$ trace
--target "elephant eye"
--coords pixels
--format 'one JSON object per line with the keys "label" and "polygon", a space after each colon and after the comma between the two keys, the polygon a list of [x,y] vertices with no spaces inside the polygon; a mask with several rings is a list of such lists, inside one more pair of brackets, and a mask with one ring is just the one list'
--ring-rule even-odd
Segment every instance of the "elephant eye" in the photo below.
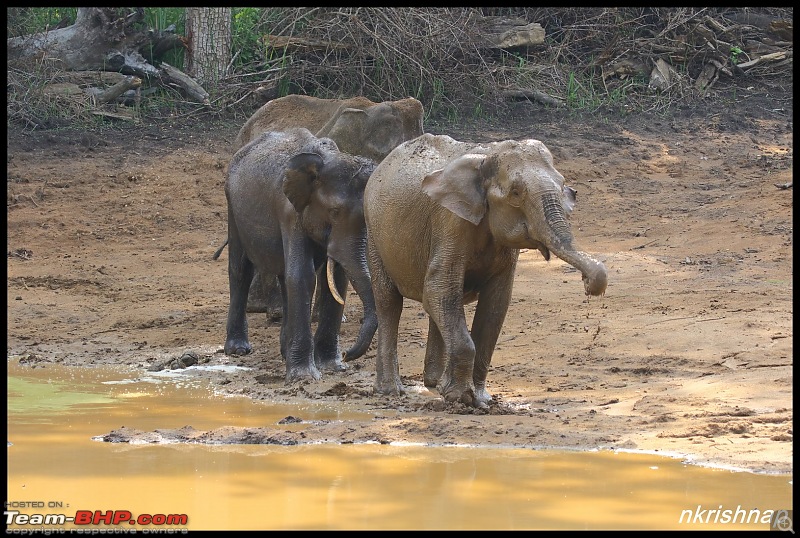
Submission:
{"label": "elephant eye", "polygon": [[329,209],[329,215],[331,219],[332,220],[336,220],[339,216],[340,212],[340,208],[336,207],[333,207]]}
{"label": "elephant eye", "polygon": [[513,207],[518,207],[522,204],[524,196],[527,191],[524,184],[522,184],[518,181],[514,181],[510,186],[506,200]]}

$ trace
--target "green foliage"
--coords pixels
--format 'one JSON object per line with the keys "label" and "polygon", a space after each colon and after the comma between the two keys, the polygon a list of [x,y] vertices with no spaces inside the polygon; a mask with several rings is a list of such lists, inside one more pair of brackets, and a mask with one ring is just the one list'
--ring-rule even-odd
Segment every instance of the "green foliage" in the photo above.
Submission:
{"label": "green foliage", "polygon": [[435,109],[440,107],[444,100],[445,89],[444,82],[441,78],[435,78],[433,81],[433,93],[432,97],[430,101],[430,107]]}
{"label": "green foliage", "polygon": [[480,101],[475,105],[475,106],[472,112],[472,115],[473,119],[481,119],[484,115],[484,111]]}
{"label": "green foliage", "polygon": [[261,41],[261,31],[259,26],[261,22],[263,9],[261,8],[245,7],[247,8],[233,8],[232,19],[232,49],[237,56],[233,66],[244,66],[264,59],[267,55],[266,47]]}
{"label": "green foliage", "polygon": [[162,31],[174,24],[176,28],[175,29],[178,34],[183,34],[185,31],[185,8],[144,8],[144,21],[147,27],[158,31]]}
{"label": "green foliage", "polygon": [[[175,32],[179,35],[185,34],[185,8],[144,8],[144,22],[147,28],[158,31],[162,31],[173,25],[175,26]],[[185,60],[185,54],[183,48],[179,48],[168,51],[159,59],[179,69],[183,69]]]}
{"label": "green foliage", "polygon": [[739,61],[739,57],[744,51],[740,48],[736,46],[731,46],[730,51],[730,58],[731,62],[733,65],[737,65]]}
{"label": "green foliage", "polygon": [[54,27],[60,23],[65,26],[73,24],[76,20],[77,8],[68,8],[62,7],[48,8],[18,7],[16,8],[7,8],[8,22],[7,30],[9,38],[32,34]]}

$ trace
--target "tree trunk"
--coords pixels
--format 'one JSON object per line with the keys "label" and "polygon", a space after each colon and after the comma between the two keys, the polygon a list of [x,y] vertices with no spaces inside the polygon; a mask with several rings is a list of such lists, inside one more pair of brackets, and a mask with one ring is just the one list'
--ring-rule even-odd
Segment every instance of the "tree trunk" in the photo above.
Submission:
{"label": "tree trunk", "polygon": [[214,85],[224,76],[231,58],[231,46],[232,8],[190,8],[186,7],[186,33],[188,45],[185,55],[185,62],[186,72],[206,87]]}

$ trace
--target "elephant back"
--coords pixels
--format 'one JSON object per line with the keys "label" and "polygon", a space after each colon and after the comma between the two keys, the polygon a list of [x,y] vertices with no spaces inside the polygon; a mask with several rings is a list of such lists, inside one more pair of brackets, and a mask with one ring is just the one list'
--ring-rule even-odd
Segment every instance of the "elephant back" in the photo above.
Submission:
{"label": "elephant back", "polygon": [[[230,184],[228,188],[233,187],[235,183],[269,182],[276,183],[282,181],[283,171],[289,156],[299,148],[316,141],[322,143],[306,128],[292,128],[284,131],[264,131],[235,153],[228,167],[226,185]],[[333,142],[323,138],[333,149],[337,148]]]}
{"label": "elephant back", "polygon": [[405,142],[396,148],[382,161],[373,174],[370,183],[374,180],[388,182],[397,182],[404,181],[416,184],[421,184],[423,178],[432,171],[443,168],[452,160],[463,154],[470,152],[485,152],[485,148],[478,146],[476,151],[476,145],[458,141],[447,135],[435,135],[426,133],[416,138]]}
{"label": "elephant back", "polygon": [[324,99],[303,95],[291,94],[284,97],[271,100],[258,109],[246,122],[240,130],[233,145],[233,150],[236,151],[251,141],[262,132],[269,130],[277,131],[298,127],[303,127],[314,133],[319,132],[326,124],[332,118],[343,108],[356,108],[363,109],[376,105],[372,101],[364,97],[356,97],[348,99]]}

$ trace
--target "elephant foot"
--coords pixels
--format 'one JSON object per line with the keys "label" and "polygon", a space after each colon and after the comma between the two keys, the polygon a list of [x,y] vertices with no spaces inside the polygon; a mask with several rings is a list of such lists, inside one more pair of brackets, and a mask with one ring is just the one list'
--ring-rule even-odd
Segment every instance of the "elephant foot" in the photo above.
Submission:
{"label": "elephant foot", "polygon": [[459,386],[455,384],[451,384],[446,386],[439,385],[438,390],[439,392],[447,402],[460,403],[464,405],[481,409],[488,409],[488,401],[491,400],[491,396],[485,390],[476,392],[471,386]]}
{"label": "elephant foot", "polygon": [[342,372],[348,369],[347,367],[341,359],[336,359],[334,360],[320,360],[317,365],[320,370],[324,372]]}
{"label": "elephant foot", "polygon": [[346,370],[347,366],[344,364],[341,350],[337,343],[325,345],[321,342],[315,342],[314,352],[315,354],[315,364],[322,372],[341,372]]}
{"label": "elephant foot", "polygon": [[474,405],[475,407],[484,409],[489,407],[489,403],[490,403],[492,399],[492,395],[484,388],[478,388],[476,387],[474,399]]}
{"label": "elephant foot", "polygon": [[374,387],[375,393],[379,394],[396,396],[400,395],[404,393],[402,386],[402,384],[399,379],[388,381],[384,381],[376,380]]}
{"label": "elephant foot", "polygon": [[272,275],[257,273],[254,278],[249,289],[248,298],[246,309],[247,313],[266,313],[269,320],[273,322],[281,320],[283,316],[283,308],[279,284],[277,278]]}
{"label": "elephant foot", "polygon": [[469,406],[473,406],[475,399],[474,394],[471,388],[462,392],[452,390],[443,394],[444,399],[449,402],[460,403]]}
{"label": "elephant foot", "polygon": [[247,340],[229,339],[225,342],[224,351],[225,355],[236,355],[241,356],[246,355],[252,352],[252,348]]}
{"label": "elephant foot", "polygon": [[272,323],[279,323],[283,318],[283,311],[281,306],[275,307],[263,304],[256,303],[254,304],[248,303],[246,310],[247,313],[265,313],[268,321]]}
{"label": "elephant foot", "polygon": [[433,361],[430,357],[426,356],[423,368],[423,378],[424,386],[430,390],[435,390],[440,381],[444,372],[444,360],[443,356]]}
{"label": "elephant foot", "polygon": [[246,313],[267,313],[267,318],[271,321],[279,321],[283,318],[282,305],[274,306],[254,300],[248,302],[246,309]]}
{"label": "elephant foot", "polygon": [[423,379],[424,385],[427,389],[432,390],[436,389],[442,372],[437,372],[437,374],[433,374],[427,370],[423,370]]}
{"label": "elephant foot", "polygon": [[299,381],[314,380],[320,380],[322,376],[320,370],[314,365],[309,366],[297,367],[291,367],[287,366],[286,379],[285,377],[286,384],[291,384]]}

